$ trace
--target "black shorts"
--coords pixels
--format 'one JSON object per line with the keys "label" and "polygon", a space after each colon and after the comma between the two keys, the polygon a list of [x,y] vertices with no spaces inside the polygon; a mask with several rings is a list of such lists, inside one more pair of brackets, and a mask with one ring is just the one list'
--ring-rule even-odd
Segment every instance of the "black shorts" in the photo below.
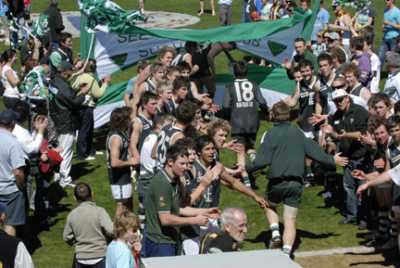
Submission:
{"label": "black shorts", "polygon": [[237,143],[242,144],[245,146],[246,150],[253,149],[254,149],[254,145],[256,140],[257,134],[255,133],[251,134],[232,134],[232,138],[234,141],[235,139]]}
{"label": "black shorts", "polygon": [[273,204],[278,204],[282,202],[286,205],[291,207],[298,208],[300,204],[303,191],[304,187],[301,179],[286,179],[282,180],[279,178],[274,178],[269,181],[266,194],[266,199]]}
{"label": "black shorts", "polygon": [[19,191],[6,195],[0,195],[0,203],[2,203],[6,205],[6,209],[5,213],[6,217],[5,224],[8,225],[15,226],[24,225],[26,221],[26,212],[25,197],[23,193],[24,192]]}

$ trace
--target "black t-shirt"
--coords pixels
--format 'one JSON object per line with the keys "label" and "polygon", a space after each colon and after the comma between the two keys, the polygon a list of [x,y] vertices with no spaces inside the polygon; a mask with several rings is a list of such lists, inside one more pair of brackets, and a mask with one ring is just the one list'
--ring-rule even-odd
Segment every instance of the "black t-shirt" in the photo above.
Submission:
{"label": "black t-shirt", "polygon": [[[348,111],[343,111],[337,110],[333,116],[329,118],[329,123],[334,129],[337,133],[341,133],[342,131],[349,132],[359,132],[363,133],[367,131],[368,112],[361,106],[351,102],[350,106]],[[366,154],[367,150],[366,146],[360,143],[360,141],[351,139],[343,139],[338,142],[339,146],[339,152],[342,152],[343,156],[349,157],[351,161],[352,160],[360,159]]]}

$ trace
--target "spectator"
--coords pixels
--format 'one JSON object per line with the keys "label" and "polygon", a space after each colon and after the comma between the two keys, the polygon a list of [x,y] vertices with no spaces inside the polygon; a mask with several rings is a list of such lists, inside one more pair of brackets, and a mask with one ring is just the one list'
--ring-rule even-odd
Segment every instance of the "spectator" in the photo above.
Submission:
{"label": "spectator", "polygon": [[[24,243],[17,238],[8,234],[4,231],[0,229],[0,248],[2,249],[0,252],[0,264],[5,268],[9,267],[20,268],[34,268],[34,265],[30,255],[25,246]],[[0,203],[0,227],[7,221],[6,214],[7,208],[4,203]]]}
{"label": "spectator", "polygon": [[400,54],[399,54],[395,52],[388,52],[386,56],[386,64],[389,74],[384,86],[383,92],[388,95],[393,103],[394,103],[400,100],[400,71],[399,73],[400,67]]}
{"label": "spectator", "polygon": [[48,25],[49,29],[48,42],[50,46],[50,49],[54,49],[58,48],[60,40],[60,35],[64,28],[62,16],[59,8],[58,7],[58,0],[50,0],[50,2],[48,8],[45,12],[48,16]]}
{"label": "spectator", "polygon": [[307,60],[311,62],[312,66],[311,65],[312,70],[318,70],[318,68],[317,59],[313,53],[306,48],[306,43],[304,39],[300,37],[295,39],[294,44],[295,50],[295,54],[290,62],[287,58],[283,63],[283,66],[287,71],[289,78],[291,79],[293,78],[292,74],[293,68],[294,68],[300,64],[303,60]]}
{"label": "spectator", "polygon": [[96,60],[89,60],[84,72],[73,77],[71,85],[74,90],[79,91],[84,87],[89,87],[87,96],[89,99],[86,105],[83,105],[79,111],[79,127],[76,147],[77,159],[82,160],[95,160],[95,151],[92,147],[94,126],[94,109],[95,109],[97,100],[102,97],[111,81],[111,76],[105,76],[100,83],[96,80]]}
{"label": "spectator", "polygon": [[60,184],[62,187],[69,186],[73,186],[70,174],[72,164],[74,135],[76,130],[78,127],[79,111],[85,101],[90,100],[86,95],[90,89],[89,85],[82,87],[78,93],[74,91],[68,81],[72,74],[72,65],[68,62],[63,61],[60,65],[59,71],[50,82],[51,89],[50,90],[53,96],[49,104],[50,116],[54,122],[56,131],[58,136],[58,144],[62,149],[61,155],[63,159],[60,168]]}
{"label": "spectator", "polygon": [[365,28],[370,26],[374,26],[374,22],[375,14],[374,10],[371,4],[372,3],[368,1],[362,8],[355,13],[352,19],[352,32],[354,36],[360,35]]}
{"label": "spectator", "polygon": [[350,14],[341,6],[337,6],[339,7],[336,7],[335,14],[336,18],[333,24],[329,24],[328,26],[328,30],[333,31],[339,32],[342,37],[342,44],[346,51],[349,51],[350,45],[351,34],[352,18]]}
{"label": "spectator", "polygon": [[20,80],[18,76],[16,71],[14,70],[13,66],[16,60],[16,51],[12,49],[8,49],[4,51],[0,58],[1,66],[2,64],[1,73],[1,81],[4,88],[3,100],[5,107],[10,109],[14,109],[17,104],[21,102],[22,95],[19,92],[18,87]]}
{"label": "spectator", "polygon": [[[139,222],[135,214],[131,212],[126,211],[121,214],[116,216],[114,223],[114,240],[108,245],[106,255],[106,268],[138,268],[139,266],[137,256],[141,249],[140,235],[138,234]],[[136,254],[134,259],[134,257],[132,253]]]}
{"label": "spectator", "polygon": [[364,39],[364,51],[365,51],[369,54],[371,63],[371,79],[369,88],[372,94],[373,93],[374,94],[380,92],[379,85],[381,77],[381,68],[382,64],[378,56],[373,50],[374,35],[373,28],[372,29],[368,28],[364,28],[367,30],[365,30],[363,35]]}
{"label": "spectator", "polygon": [[329,32],[326,34],[328,45],[328,49],[331,53],[334,49],[338,49],[342,50],[345,55],[345,60],[346,62],[350,59],[349,54],[350,54],[348,49],[344,48],[344,47],[342,44],[342,39],[340,34],[336,32]]}
{"label": "spectator", "polygon": [[[198,12],[198,16],[202,16],[204,13],[204,0],[200,0],[199,2],[200,6],[200,11]],[[215,9],[214,0],[210,0],[211,13],[213,17],[214,16],[216,15]]]}
{"label": "spectator", "polygon": [[343,185],[346,196],[346,205],[345,218],[339,222],[342,224],[356,224],[359,222],[365,221],[365,211],[360,211],[359,201],[356,195],[356,188],[359,183],[351,174],[352,170],[361,168],[365,169],[368,167],[367,163],[368,159],[366,156],[366,147],[360,143],[361,134],[367,130],[368,113],[366,109],[354,103],[347,92],[342,89],[336,89],[333,93],[332,98],[337,107],[337,111],[333,116],[329,118],[329,124],[323,127],[324,132],[338,142],[338,152],[349,158],[349,164],[345,166],[343,178]]}
{"label": "spectator", "polygon": [[317,14],[317,16],[311,36],[311,40],[313,43],[317,42],[317,35],[321,33],[326,27],[328,25],[330,16],[328,11],[324,8],[324,1],[322,0],[320,0],[320,8]]}
{"label": "spectator", "polygon": [[240,250],[240,245],[244,240],[246,238],[248,222],[247,221],[247,216],[243,209],[239,208],[225,208],[221,215],[221,221],[222,229],[220,233],[212,232],[205,235],[200,243],[200,254],[215,253],[238,251]]}
{"label": "spectator", "polygon": [[192,64],[193,66],[197,65],[199,69],[195,73],[191,74],[190,79],[192,81],[196,84],[199,93],[203,93],[207,92],[211,99],[214,95],[215,91],[215,83],[213,74],[211,68],[214,64],[209,60],[215,57],[216,53],[210,55],[212,46],[210,45],[206,47],[202,47],[197,43],[191,42],[187,42],[189,48],[187,52],[192,55]]}
{"label": "spectator", "polygon": [[8,205],[5,211],[6,219],[4,222],[4,231],[11,236],[16,236],[16,227],[25,224],[26,218],[25,196],[24,193],[25,177],[24,168],[26,165],[25,158],[25,154],[21,145],[11,132],[13,130],[17,116],[15,112],[9,109],[0,112],[0,141],[1,139],[0,148],[0,203]]}
{"label": "spectator", "polygon": [[62,62],[69,62],[67,63],[73,64],[72,46],[72,36],[70,33],[64,32],[59,34],[58,40],[59,44],[51,53],[49,57],[50,67],[51,72],[50,75],[51,78],[54,78],[55,74],[57,73],[60,66]]}
{"label": "spectator", "polygon": [[369,87],[370,82],[372,77],[371,64],[370,56],[368,52],[364,51],[364,39],[365,38],[356,36],[351,39],[351,44],[352,60],[351,58],[352,63],[356,65],[358,68],[359,74],[358,79],[361,84],[365,87]]}
{"label": "spectator", "polygon": [[383,29],[383,37],[379,51],[379,58],[381,62],[384,62],[386,51],[393,51],[396,47],[396,39],[399,35],[400,15],[400,11],[394,4],[395,0],[386,0],[386,8],[384,12]]}
{"label": "spectator", "polygon": [[231,24],[232,16],[232,0],[218,0],[219,10],[219,21],[221,26],[226,26]]}
{"label": "spectator", "polygon": [[75,246],[74,268],[105,268],[105,259],[107,244],[107,240],[111,238],[113,234],[113,224],[108,214],[105,209],[96,205],[92,199],[92,191],[89,185],[81,182],[77,184],[74,190],[74,194],[75,198],[79,205],[69,213],[63,232],[63,239],[69,244]]}

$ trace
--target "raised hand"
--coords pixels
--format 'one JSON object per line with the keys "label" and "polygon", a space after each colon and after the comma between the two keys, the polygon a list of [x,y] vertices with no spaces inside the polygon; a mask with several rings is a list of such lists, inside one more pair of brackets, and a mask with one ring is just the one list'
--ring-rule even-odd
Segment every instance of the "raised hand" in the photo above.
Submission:
{"label": "raised hand", "polygon": [[336,153],[338,154],[335,154],[334,158],[336,165],[338,165],[342,167],[346,166],[348,163],[349,162],[347,157],[343,157],[342,158],[341,153]]}

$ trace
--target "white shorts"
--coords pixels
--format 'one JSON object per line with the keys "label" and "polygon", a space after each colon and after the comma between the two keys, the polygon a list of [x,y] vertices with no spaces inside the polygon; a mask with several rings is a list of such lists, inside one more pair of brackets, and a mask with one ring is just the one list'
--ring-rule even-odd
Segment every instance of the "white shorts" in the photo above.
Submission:
{"label": "white shorts", "polygon": [[183,250],[183,255],[197,255],[199,254],[200,244],[199,237],[195,237],[197,238],[187,239],[185,239],[182,244]]}
{"label": "white shorts", "polygon": [[130,184],[126,184],[124,185],[111,185],[111,189],[112,195],[115,200],[120,200],[132,198],[132,185]]}

